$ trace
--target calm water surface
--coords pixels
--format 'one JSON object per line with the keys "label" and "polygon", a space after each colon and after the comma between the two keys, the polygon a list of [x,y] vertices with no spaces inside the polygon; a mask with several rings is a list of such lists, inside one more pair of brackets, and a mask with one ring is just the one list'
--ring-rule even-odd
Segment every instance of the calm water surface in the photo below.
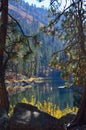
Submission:
{"label": "calm water surface", "polygon": [[41,83],[35,83],[31,85],[33,86],[29,89],[21,93],[17,93],[16,91],[16,94],[11,96],[10,99],[12,104],[16,104],[16,103],[21,101],[24,98],[22,97],[28,98],[26,99],[30,101],[32,96],[33,95],[34,95],[36,104],[38,102],[42,102],[43,104],[44,100],[48,101],[48,100],[53,103],[60,107],[60,109],[63,109],[67,107],[67,105],[72,108],[76,103],[75,102],[75,93],[72,88],[64,88],[64,82],[61,82],[57,80],[45,80],[45,82]]}

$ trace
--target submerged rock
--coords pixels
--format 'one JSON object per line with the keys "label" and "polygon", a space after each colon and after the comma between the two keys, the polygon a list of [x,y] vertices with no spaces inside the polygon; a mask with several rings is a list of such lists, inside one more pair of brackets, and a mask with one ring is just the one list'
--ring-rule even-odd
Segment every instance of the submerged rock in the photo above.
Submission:
{"label": "submerged rock", "polygon": [[14,110],[14,112],[10,120],[10,130],[62,130],[64,129],[60,126],[59,122],[60,124],[59,120],[53,117],[48,114],[37,109],[38,108],[31,105],[23,103],[18,103],[20,104],[17,104]]}

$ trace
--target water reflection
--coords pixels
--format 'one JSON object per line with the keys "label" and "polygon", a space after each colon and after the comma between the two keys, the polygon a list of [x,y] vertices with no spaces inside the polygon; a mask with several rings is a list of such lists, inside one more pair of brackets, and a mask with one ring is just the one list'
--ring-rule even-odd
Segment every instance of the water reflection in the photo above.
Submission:
{"label": "water reflection", "polygon": [[74,100],[73,98],[74,94],[72,89],[68,88],[58,88],[58,83],[56,83],[56,80],[54,86],[50,84],[52,83],[50,82],[43,83],[41,84],[37,84],[37,85],[34,89],[35,94],[37,99],[37,101],[39,101],[43,102],[44,100],[48,100],[52,102],[58,106],[61,108],[59,109],[63,109],[67,107],[67,105],[71,107],[73,107],[73,101],[74,103],[73,99]]}
{"label": "water reflection", "polygon": [[48,100],[53,103],[60,107],[60,109],[63,109],[67,107],[67,105],[72,108],[74,105],[74,93],[72,89],[70,88],[66,88],[60,87],[58,86],[63,86],[63,84],[56,80],[48,80],[42,83],[33,84],[32,88],[28,89],[25,91],[21,93],[17,93],[17,91],[15,95],[11,95],[10,100],[11,98],[11,102],[12,104],[16,104],[16,103],[21,101],[24,98],[22,97],[26,97],[28,101],[29,99],[29,102],[33,94],[36,98],[36,104],[37,102],[41,102],[43,103],[45,99],[47,101]]}

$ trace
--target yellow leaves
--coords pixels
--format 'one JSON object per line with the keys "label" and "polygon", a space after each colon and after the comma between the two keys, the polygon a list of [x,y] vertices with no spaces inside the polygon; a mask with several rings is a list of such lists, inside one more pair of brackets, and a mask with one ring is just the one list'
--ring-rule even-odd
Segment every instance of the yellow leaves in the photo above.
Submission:
{"label": "yellow leaves", "polygon": [[79,109],[75,107],[71,108],[67,105],[65,109],[61,110],[60,108],[56,106],[57,105],[49,101],[49,99],[46,101],[45,99],[43,103],[40,102],[36,103],[35,102],[36,100],[34,96],[32,96],[31,101],[29,101],[25,98],[22,99],[22,102],[25,103],[30,104],[35,106],[39,109],[57,118],[58,118],[58,119],[67,114],[70,113],[75,112],[76,114],[78,110]]}
{"label": "yellow leaves", "polygon": [[39,101],[36,105],[37,108],[42,110],[42,103],[40,102]]}
{"label": "yellow leaves", "polygon": [[32,77],[28,79],[28,82],[33,82],[31,81],[39,82],[43,82],[43,78],[41,77],[35,78],[37,77]]}
{"label": "yellow leaves", "polygon": [[55,115],[54,116],[59,119],[60,118],[62,117],[62,110],[61,112],[60,108],[57,108],[55,111]]}
{"label": "yellow leaves", "polygon": [[28,104],[35,105],[35,97],[32,95],[31,101],[29,101],[24,97],[21,102],[24,103]]}
{"label": "yellow leaves", "polygon": [[24,97],[21,102],[24,103],[28,104],[28,100]]}
{"label": "yellow leaves", "polygon": [[31,82],[35,80],[37,78],[32,77],[27,80],[30,82]]}
{"label": "yellow leaves", "polygon": [[[30,101],[27,101],[29,100],[24,97],[21,102],[23,103],[30,104],[34,106],[35,106],[42,111],[43,111],[59,119],[60,118],[65,115],[69,113],[73,113],[71,112],[76,113],[77,113],[78,109],[78,108],[75,107],[71,108],[67,105],[65,109],[61,110],[58,106],[55,105],[57,104],[52,103],[48,98],[47,102],[45,99],[43,103],[39,102],[36,103],[36,99],[34,95],[33,94]],[[9,114],[10,116],[13,112],[14,106],[10,105],[10,110]]]}
{"label": "yellow leaves", "polygon": [[35,97],[32,95],[31,101],[29,102],[31,105],[35,105]]}
{"label": "yellow leaves", "polygon": [[44,99],[43,108],[43,109],[46,113],[48,107],[47,103]]}
{"label": "yellow leaves", "polygon": [[13,112],[14,110],[15,105],[10,105],[10,110],[8,115],[10,116]]}

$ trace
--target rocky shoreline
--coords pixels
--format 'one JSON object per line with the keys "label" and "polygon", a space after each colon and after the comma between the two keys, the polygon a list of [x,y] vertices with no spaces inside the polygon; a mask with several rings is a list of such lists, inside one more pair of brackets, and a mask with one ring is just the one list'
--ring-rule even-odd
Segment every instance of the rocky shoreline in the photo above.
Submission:
{"label": "rocky shoreline", "polygon": [[64,126],[64,124],[68,124],[70,122],[74,119],[75,115],[74,113],[70,113],[66,115],[59,119],[56,118],[51,116],[48,114],[39,110],[38,108],[29,104],[22,103],[18,103],[15,107],[13,113],[11,117],[8,117],[8,116],[4,108],[0,108],[0,130],[86,130],[86,125],[80,126],[79,125],[69,129],[66,129]]}
{"label": "rocky shoreline", "polygon": [[[0,130],[63,130],[64,128],[63,126],[64,122],[64,118],[60,119],[55,118],[46,113],[41,111],[36,107],[33,106],[29,104],[21,103],[19,103],[15,106],[14,111],[11,117],[8,117],[8,116],[4,108],[0,108]],[[72,115],[71,118],[73,117]]]}

